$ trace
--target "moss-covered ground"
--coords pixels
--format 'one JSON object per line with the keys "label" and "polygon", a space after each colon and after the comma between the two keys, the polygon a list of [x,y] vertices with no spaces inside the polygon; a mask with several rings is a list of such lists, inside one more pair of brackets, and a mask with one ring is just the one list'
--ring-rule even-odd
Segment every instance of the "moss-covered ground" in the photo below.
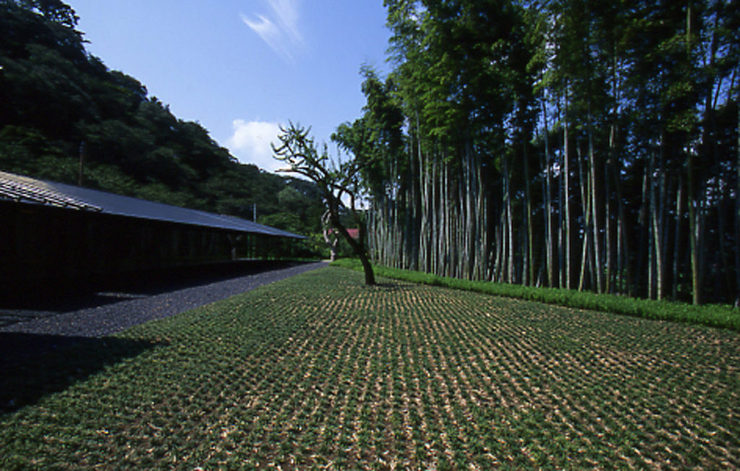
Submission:
{"label": "moss-covered ground", "polygon": [[[740,335],[734,331],[579,310],[450,289],[382,279],[380,287],[364,287],[360,272],[327,267],[170,318],[145,324],[99,342],[53,351],[54,359],[42,356],[5,370],[5,396],[24,393],[23,384],[37,375],[58,386],[34,398],[15,397],[0,418],[0,469],[265,469],[489,469],[493,468],[624,469],[667,468],[740,469]],[[95,360],[99,348],[116,350],[103,361]]]}

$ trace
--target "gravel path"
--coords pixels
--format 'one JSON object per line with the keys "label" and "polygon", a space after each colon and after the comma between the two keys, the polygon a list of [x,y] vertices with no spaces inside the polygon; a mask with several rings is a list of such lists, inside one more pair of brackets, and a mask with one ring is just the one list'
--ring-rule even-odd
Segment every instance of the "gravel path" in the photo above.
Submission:
{"label": "gravel path", "polygon": [[65,308],[42,310],[16,309],[5,309],[0,306],[0,333],[16,333],[79,337],[103,337],[151,320],[164,318],[277,281],[311,270],[326,266],[326,262],[302,264],[228,278],[155,294],[129,293],[97,293],[93,298],[86,300],[87,306],[70,310]]}

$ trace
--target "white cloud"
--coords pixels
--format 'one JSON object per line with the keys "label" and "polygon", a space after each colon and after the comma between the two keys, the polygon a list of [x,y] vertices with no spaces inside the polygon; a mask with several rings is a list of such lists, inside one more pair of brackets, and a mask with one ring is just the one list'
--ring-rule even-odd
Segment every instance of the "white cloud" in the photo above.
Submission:
{"label": "white cloud", "polygon": [[298,18],[299,20],[297,0],[269,0],[270,5],[277,16],[279,22],[290,39],[293,43],[298,44],[302,43],[303,39],[298,28]]}
{"label": "white cloud", "polygon": [[253,164],[264,170],[273,172],[281,168],[286,168],[285,164],[273,158],[271,143],[279,144],[280,125],[276,122],[254,121],[245,121],[241,119],[237,119],[232,122],[233,133],[226,143],[229,150],[240,162]]}
{"label": "white cloud", "polygon": [[256,19],[251,19],[242,13],[241,17],[242,21],[265,41],[272,49],[286,60],[292,63],[294,50],[303,46],[303,39],[298,26],[299,15],[298,10],[298,0],[267,0],[272,12],[273,20],[262,14],[258,14]]}

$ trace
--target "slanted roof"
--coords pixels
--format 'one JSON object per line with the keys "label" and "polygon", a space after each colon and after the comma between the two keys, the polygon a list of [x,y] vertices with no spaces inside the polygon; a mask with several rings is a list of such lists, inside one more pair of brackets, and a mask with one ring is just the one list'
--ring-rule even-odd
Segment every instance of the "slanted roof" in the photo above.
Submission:
{"label": "slanted roof", "polygon": [[0,171],[0,200],[9,200],[26,204],[38,204],[126,217],[175,223],[249,233],[292,238],[306,238],[296,234],[235,217],[179,207],[115,194],[66,184],[39,180]]}
{"label": "slanted roof", "polygon": [[[357,228],[346,228],[347,232],[351,238],[355,239],[359,239],[359,229]],[[329,233],[331,234],[335,231],[333,228],[329,228]]]}

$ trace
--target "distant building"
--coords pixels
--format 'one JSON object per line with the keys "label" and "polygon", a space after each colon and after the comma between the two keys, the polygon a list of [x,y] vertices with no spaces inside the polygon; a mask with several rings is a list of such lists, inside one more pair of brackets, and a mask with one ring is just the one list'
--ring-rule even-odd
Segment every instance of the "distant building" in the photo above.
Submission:
{"label": "distant building", "polygon": [[237,259],[257,259],[286,257],[291,254],[292,242],[305,237],[239,218],[168,205],[65,184],[46,181],[0,172],[0,282],[5,290],[26,288],[62,280],[78,283],[93,282],[97,277],[114,276],[131,276],[144,271],[159,271],[186,266],[194,266]]}
{"label": "distant building", "polygon": [[[351,238],[358,240],[359,238],[359,229],[357,228],[348,228],[347,231]],[[328,233],[332,234],[334,233],[334,229],[329,229]]]}

